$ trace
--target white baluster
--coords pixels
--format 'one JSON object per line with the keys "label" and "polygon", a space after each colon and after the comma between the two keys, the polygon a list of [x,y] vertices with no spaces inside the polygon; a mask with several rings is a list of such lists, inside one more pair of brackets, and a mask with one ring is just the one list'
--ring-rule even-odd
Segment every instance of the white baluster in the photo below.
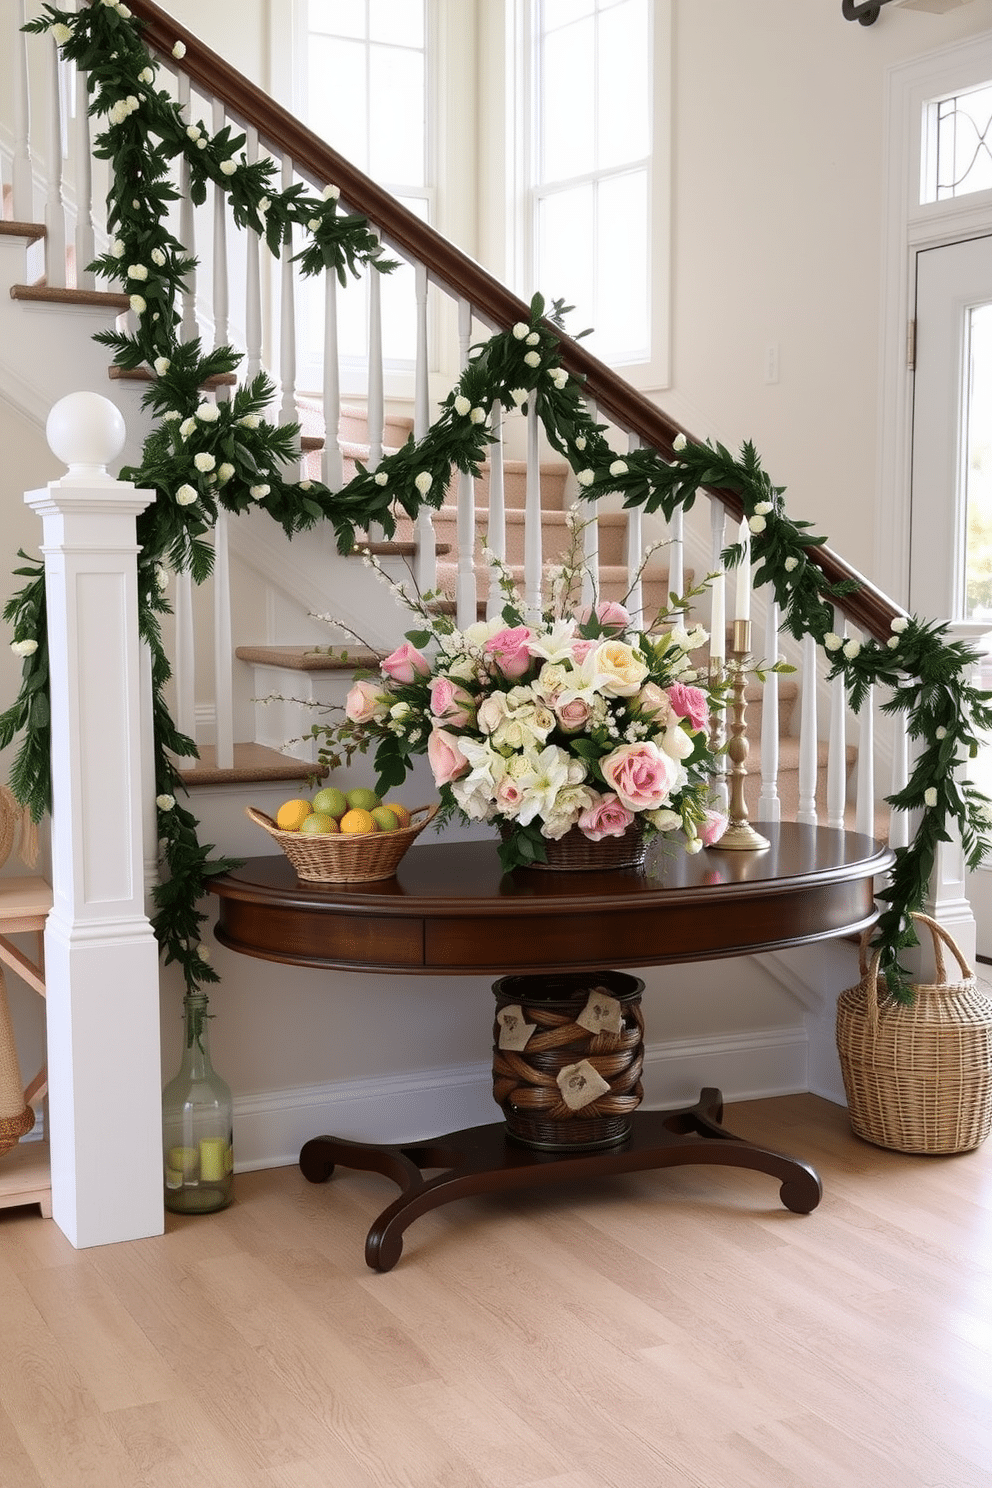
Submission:
{"label": "white baluster", "polygon": [[[644,556],[643,515],[641,506],[628,509],[626,533],[627,596],[626,605],[634,627],[640,629],[644,623],[644,598],[641,571]],[[628,451],[632,452],[640,447],[640,440],[632,434],[628,436]]]}
{"label": "white baluster", "polygon": [[[188,164],[184,154],[179,161],[178,189],[180,196],[178,238],[190,259],[195,257],[195,232],[194,209],[190,194],[190,173]],[[198,334],[196,307],[196,270],[191,267],[184,276],[185,289],[182,294],[181,327],[182,340],[187,341],[195,339]],[[191,116],[190,83],[189,76],[181,72],[177,78],[177,104],[188,125],[193,122]]]}
{"label": "white baluster", "polygon": [[219,505],[214,532],[214,557],[213,580],[214,608],[214,669],[216,765],[220,768],[232,768],[234,760],[233,725],[233,651],[231,635],[231,609],[229,553],[228,512]]}
{"label": "white baluster", "polygon": [[[245,231],[246,275],[246,299],[245,322],[246,350],[246,379],[251,382],[263,368],[262,353],[261,271],[260,262],[260,237],[250,229]],[[246,130],[246,157],[250,164],[258,160],[258,136],[256,128]]]}
{"label": "white baluster", "polygon": [[[598,503],[583,501],[578,504],[581,513],[583,560],[579,598],[582,606],[592,606],[601,600],[600,585],[600,552],[598,510]],[[587,411],[593,422],[597,422],[597,410],[593,404],[587,404]]]}
{"label": "white baluster", "polygon": [[[295,267],[292,261],[294,245],[290,242],[282,245],[280,265],[281,294],[280,299],[280,381],[281,388],[280,422],[284,424],[297,422],[296,383]],[[284,192],[293,184],[293,167],[291,157],[283,155],[281,181]]]}
{"label": "white baluster", "polygon": [[14,71],[14,126],[15,134],[12,167],[12,208],[14,221],[34,222],[33,169],[30,148],[30,95],[28,65],[28,37],[19,28],[27,19],[26,0],[18,0],[19,19],[15,42],[16,51]]}
{"label": "white baluster", "polygon": [[[418,442],[425,436],[430,423],[428,320],[428,278],[425,264],[417,264],[415,271],[416,322],[416,346],[414,388],[414,438]],[[422,594],[434,591],[437,581],[435,532],[430,508],[423,506],[418,513],[415,525],[415,543],[414,577],[418,591]]]}
{"label": "white baluster", "polygon": [[[781,804],[778,787],[780,748],[779,681],[777,672],[769,672],[763,685],[760,748],[762,781],[757,815],[763,822],[779,822],[781,818]],[[766,609],[764,655],[770,665],[777,661],[779,638],[778,633],[780,620],[779,607],[769,591]]]}
{"label": "white baluster", "polygon": [[800,742],[799,771],[799,797],[797,819],[800,823],[817,825],[816,792],[818,765],[817,711],[817,647],[813,636],[804,636],[802,644]]}
{"label": "white baluster", "polygon": [[[831,683],[829,741],[827,764],[827,825],[834,828],[843,829],[845,820],[847,781],[846,728],[847,699],[843,676],[839,674]],[[835,610],[835,627],[840,626],[842,637],[846,642],[848,635],[847,628],[839,611]]]}
{"label": "white baluster", "polygon": [[869,687],[859,715],[859,739],[857,769],[856,831],[875,837],[875,812],[874,687]]}
{"label": "white baluster", "polygon": [[543,544],[541,523],[540,456],[540,428],[534,401],[532,397],[528,404],[526,439],[526,472],[524,538],[524,604],[526,613],[533,621],[538,618],[542,609]]}
{"label": "white baluster", "polygon": [[669,604],[673,596],[681,596],[684,588],[684,514],[681,507],[673,515],[668,525],[669,539],[668,598]]}
{"label": "white baluster", "polygon": [[[230,337],[229,322],[229,276],[227,250],[227,194],[223,187],[214,185],[213,276],[212,292],[213,298],[214,348],[229,344]],[[212,126],[215,134],[222,129],[225,121],[223,105],[215,100],[212,111]]]}
{"label": "white baluster", "polygon": [[321,461],[321,478],[330,490],[339,490],[344,483],[343,464],[338,435],[340,420],[340,385],[338,323],[337,278],[335,270],[327,270],[324,275],[325,302],[323,356],[323,384],[322,395],[324,418],[324,442]]}
{"label": "white baluster", "polygon": [[[462,630],[478,619],[478,598],[475,568],[475,480],[470,474],[460,471],[458,475],[457,524],[456,624]],[[472,308],[469,301],[461,299],[458,306],[459,366],[463,372],[468,363],[471,340]]]}
{"label": "white baluster", "polygon": [[[901,711],[893,716],[893,746],[892,795],[897,794],[905,788],[909,778],[909,740],[906,715]],[[889,834],[889,844],[893,849],[908,846],[911,838],[912,812],[893,808],[890,813]]]}
{"label": "white baluster", "polygon": [[60,55],[53,39],[50,44],[49,153],[45,216],[46,236],[46,276],[49,287],[63,288],[66,284],[66,225],[62,186],[63,172],[63,136]]}
{"label": "white baluster", "polygon": [[95,286],[95,274],[86,267],[96,258],[93,200],[92,152],[88,108],[87,74],[81,70],[75,76],[75,181],[77,209],[74,241],[75,257],[75,282],[77,287],[92,290]]}
{"label": "white baluster", "polygon": [[197,736],[195,706],[195,632],[193,612],[193,582],[188,569],[176,574],[175,615],[175,649],[174,680],[176,703],[175,719],[178,730],[196,743]]}
{"label": "white baluster", "polygon": [[[495,557],[504,563],[506,558],[505,484],[502,419],[502,405],[497,401],[492,405],[491,422],[493,437],[489,447],[489,503],[487,533],[487,545]],[[501,588],[490,578],[487,607],[487,618],[493,618],[499,613],[503,603]]]}
{"label": "white baluster", "polygon": [[381,276],[375,269],[367,269],[369,293],[369,334],[368,367],[367,423],[369,446],[369,468],[374,468],[382,459],[384,427],[384,381],[381,294]]}

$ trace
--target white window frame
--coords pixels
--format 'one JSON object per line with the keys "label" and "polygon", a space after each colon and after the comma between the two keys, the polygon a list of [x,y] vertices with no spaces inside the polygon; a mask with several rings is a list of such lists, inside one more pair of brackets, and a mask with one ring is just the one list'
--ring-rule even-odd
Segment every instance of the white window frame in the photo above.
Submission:
{"label": "white window frame", "polygon": [[[672,125],[672,0],[653,0],[653,138],[649,164],[648,275],[651,322],[650,335],[651,355],[648,361],[623,363],[622,376],[643,392],[661,391],[671,386],[671,241]],[[533,188],[536,172],[534,114],[536,87],[533,64],[535,56],[536,0],[507,0],[507,48],[507,200],[512,206],[506,226],[506,259],[510,281],[526,299],[534,276],[534,233],[535,221]],[[549,301],[559,293],[559,286],[540,284],[539,289]],[[585,327],[568,321],[565,330],[580,331]]]}
{"label": "white window frame", "polygon": [[887,76],[885,181],[887,185],[883,271],[882,335],[880,391],[880,467],[875,549],[875,572],[880,589],[905,604],[909,580],[913,378],[907,347],[915,309],[915,259],[919,251],[992,232],[992,189],[926,204],[921,202],[921,152],[923,148],[924,109],[935,99],[961,93],[992,78],[992,31],[889,69]]}

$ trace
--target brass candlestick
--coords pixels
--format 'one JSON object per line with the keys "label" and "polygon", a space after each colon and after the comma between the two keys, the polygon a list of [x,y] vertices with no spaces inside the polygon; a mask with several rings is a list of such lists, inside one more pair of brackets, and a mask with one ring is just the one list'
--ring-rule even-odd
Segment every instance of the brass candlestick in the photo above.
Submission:
{"label": "brass candlestick", "polygon": [[750,620],[734,620],[733,625],[733,645],[726,665],[732,688],[732,717],[727,752],[731,761],[730,786],[729,825],[717,845],[721,849],[758,851],[769,848],[770,842],[750,825],[745,801],[744,786],[749,748],[745,727],[747,666],[750,649]]}

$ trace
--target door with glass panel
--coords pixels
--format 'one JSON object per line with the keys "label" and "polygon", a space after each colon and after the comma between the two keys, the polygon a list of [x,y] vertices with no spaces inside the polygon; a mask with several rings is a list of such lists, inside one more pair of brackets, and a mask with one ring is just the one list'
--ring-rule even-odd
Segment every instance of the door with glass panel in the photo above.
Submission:
{"label": "door with glass panel", "polygon": [[[923,616],[992,627],[992,235],[921,251],[917,256],[916,349],[913,444],[910,609]],[[969,891],[978,924],[978,951],[984,957],[992,957],[992,867],[970,875]],[[992,743],[984,749],[970,772],[984,791],[992,796]],[[992,653],[979,670],[980,684],[992,689]],[[977,645],[992,647],[992,634]]]}

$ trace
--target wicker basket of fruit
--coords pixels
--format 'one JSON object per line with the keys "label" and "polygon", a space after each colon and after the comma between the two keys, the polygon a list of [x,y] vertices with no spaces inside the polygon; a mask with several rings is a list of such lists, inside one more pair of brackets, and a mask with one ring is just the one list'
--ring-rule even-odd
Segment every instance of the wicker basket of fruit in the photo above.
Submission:
{"label": "wicker basket of fruit", "polygon": [[383,803],[373,791],[362,788],[345,793],[332,786],[318,792],[311,802],[299,797],[285,803],[278,809],[276,821],[256,807],[246,807],[247,816],[276,840],[301,880],[339,884],[391,878],[408,848],[440,808],[437,803],[408,810],[397,802]]}

